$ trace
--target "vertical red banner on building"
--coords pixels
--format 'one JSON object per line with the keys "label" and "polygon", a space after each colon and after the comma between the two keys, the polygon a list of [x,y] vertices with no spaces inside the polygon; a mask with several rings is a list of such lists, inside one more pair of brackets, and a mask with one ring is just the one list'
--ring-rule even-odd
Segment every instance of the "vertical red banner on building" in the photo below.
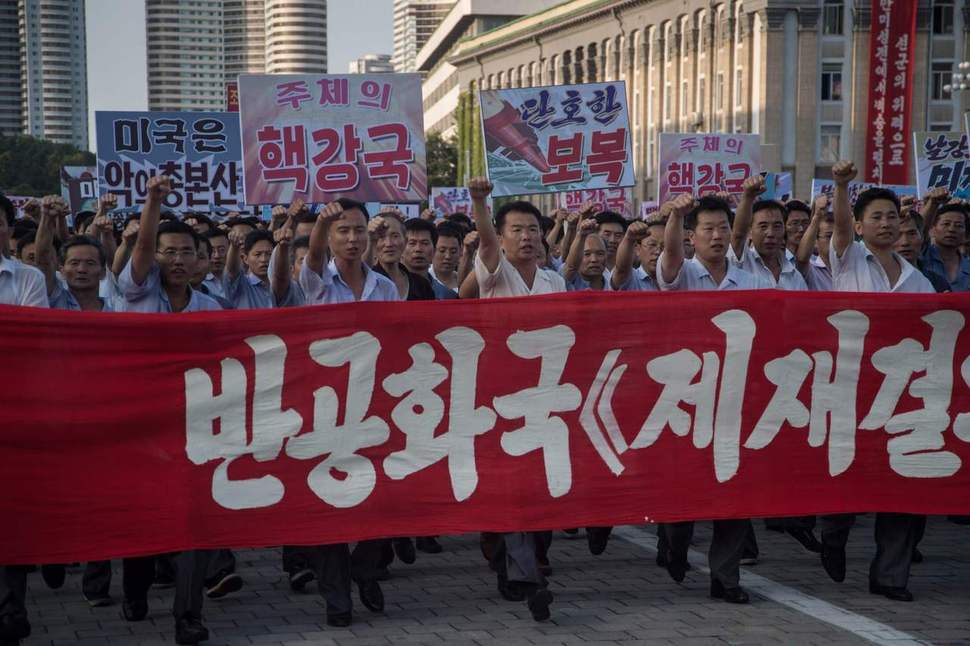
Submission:
{"label": "vertical red banner on building", "polygon": [[227,81],[225,85],[226,101],[226,112],[239,112],[239,102],[238,81]]}
{"label": "vertical red banner on building", "polygon": [[909,137],[912,115],[912,92],[917,5],[913,0],[872,0],[872,11],[870,45],[869,99],[866,153],[866,179],[871,182],[885,184],[909,184]]}

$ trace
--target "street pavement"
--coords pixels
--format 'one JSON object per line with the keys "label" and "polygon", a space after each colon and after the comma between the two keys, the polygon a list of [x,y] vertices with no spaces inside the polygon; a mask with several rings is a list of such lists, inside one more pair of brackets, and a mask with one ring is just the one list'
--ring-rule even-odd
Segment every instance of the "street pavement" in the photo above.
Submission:
{"label": "street pavement", "polygon": [[[926,560],[913,566],[910,588],[916,598],[912,603],[894,602],[867,592],[868,564],[874,550],[872,516],[860,517],[849,541],[847,578],[843,584],[833,583],[822,570],[819,559],[786,535],[765,530],[762,521],[755,521],[761,554],[758,564],[742,568],[742,584],[751,594],[752,604],[739,607],[709,598],[705,559],[711,524],[698,522],[691,558],[694,567],[682,584],[673,583],[665,569],[655,566],[655,526],[617,528],[604,555],[591,556],[582,530],[576,537],[557,531],[549,554],[553,569],[549,588],[556,594],[550,622],[534,623],[524,604],[508,603],[497,594],[494,578],[480,554],[477,534],[442,538],[445,553],[434,555],[419,554],[415,565],[392,564],[392,578],[382,584],[388,606],[383,614],[370,613],[355,599],[355,620],[351,628],[328,628],[325,623],[325,606],[312,583],[303,594],[292,592],[281,569],[279,549],[238,550],[238,572],[246,579],[243,591],[219,600],[206,600],[205,621],[211,632],[210,645],[227,644],[369,646],[375,644],[481,644],[487,646],[574,644],[675,644],[683,646],[714,644],[799,644],[825,646],[848,644],[970,644],[970,527],[954,525],[939,517],[932,517],[920,548]],[[172,589],[152,589],[150,614],[146,622],[128,623],[120,615],[120,560],[111,587],[117,604],[92,610],[80,595],[81,568],[71,568],[65,586],[49,591],[38,574],[30,574],[28,606],[34,634],[25,644],[173,644]]]}

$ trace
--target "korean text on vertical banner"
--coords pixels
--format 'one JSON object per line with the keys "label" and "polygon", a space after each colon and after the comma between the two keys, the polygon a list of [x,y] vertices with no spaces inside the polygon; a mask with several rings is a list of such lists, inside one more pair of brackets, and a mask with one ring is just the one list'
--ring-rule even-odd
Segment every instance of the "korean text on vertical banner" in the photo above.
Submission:
{"label": "korean text on vertical banner", "polygon": [[967,134],[958,132],[915,132],[914,136],[914,149],[917,172],[917,185],[920,198],[924,198],[927,192],[935,188],[944,187],[952,196],[964,199],[970,197],[970,153]]}
{"label": "korean text on vertical banner", "polygon": [[[918,192],[917,187],[909,185],[897,185],[877,184],[866,182],[850,182],[848,187],[849,193],[850,203],[854,204],[859,195],[863,192],[871,188],[884,188],[894,191],[898,197],[909,196],[917,197]],[[835,186],[833,180],[821,179],[812,179],[811,197],[813,201],[820,195],[825,195],[829,200],[830,205],[834,197],[834,192]]]}
{"label": "korean text on vertical banner", "polygon": [[225,85],[226,112],[239,112],[239,98],[238,81],[227,81]]}
{"label": "korean text on vertical banner", "polygon": [[177,211],[216,208],[240,208],[245,202],[242,183],[241,153],[238,115],[229,113],[215,112],[98,112],[96,116],[99,194],[113,193],[117,195],[119,208],[144,204],[148,179],[155,175],[168,175],[172,181],[172,191],[165,197],[164,208]]}
{"label": "korean text on vertical banner", "polygon": [[480,91],[480,107],[488,177],[494,185],[493,196],[553,193],[577,190],[635,186],[635,179],[625,84],[621,81],[605,83]]}
{"label": "korean text on vertical banner", "polygon": [[909,164],[908,135],[911,131],[914,58],[916,31],[917,3],[912,1],[871,0],[868,124],[866,136],[865,180],[879,184],[901,184],[908,181]]}
{"label": "korean text on vertical banner", "polygon": [[743,183],[751,175],[760,173],[762,167],[760,139],[759,135],[663,133],[659,135],[660,154],[658,202],[662,204],[680,194],[691,194],[698,196],[710,193],[726,192],[739,197]]}
{"label": "korean text on vertical banner", "polygon": [[340,197],[387,202],[418,202],[427,198],[427,179],[420,75],[413,74],[343,75],[318,75],[240,75],[239,80],[240,102],[247,196],[251,204],[287,203],[297,198],[316,203],[330,202]]}
{"label": "korean text on vertical banner", "polygon": [[65,166],[61,168],[60,179],[61,197],[68,203],[72,214],[76,214],[82,211],[96,211],[98,199],[98,175],[96,166]]}
{"label": "korean text on vertical banner", "polygon": [[616,188],[614,189],[599,189],[572,191],[564,192],[559,194],[559,207],[568,211],[577,211],[587,201],[592,202],[597,211],[612,211],[618,213],[628,220],[633,220],[637,216],[634,207],[632,190],[624,188]]}

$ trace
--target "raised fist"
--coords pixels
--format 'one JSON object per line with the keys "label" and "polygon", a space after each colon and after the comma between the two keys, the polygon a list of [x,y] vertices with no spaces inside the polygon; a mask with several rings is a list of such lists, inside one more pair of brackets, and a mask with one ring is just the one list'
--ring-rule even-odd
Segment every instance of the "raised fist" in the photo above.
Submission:
{"label": "raised fist", "polygon": [[950,198],[950,194],[945,187],[937,187],[930,190],[926,195],[926,200],[934,203],[938,206],[947,203]]}
{"label": "raised fist", "polygon": [[672,216],[684,217],[696,206],[697,202],[693,195],[685,194],[681,194],[669,203],[669,214]]}
{"label": "raised fist", "polygon": [[434,222],[437,218],[437,214],[435,210],[429,208],[423,210],[420,215],[420,219],[430,222]]}
{"label": "raised fist", "polygon": [[122,233],[122,239],[127,244],[132,244],[137,237],[140,227],[140,221],[136,219],[128,221]]}
{"label": "raised fist", "polygon": [[230,231],[228,236],[230,244],[234,246],[240,251],[242,251],[246,240],[247,234],[237,229]]}
{"label": "raised fist", "polygon": [[486,177],[476,177],[469,180],[468,188],[472,199],[478,201],[484,201],[491,193],[493,189],[493,185]]}
{"label": "raised fist", "polygon": [[95,232],[99,234],[107,233],[113,231],[113,220],[105,213],[98,213],[93,220],[91,225]]}
{"label": "raised fist", "polygon": [[828,212],[829,201],[827,195],[821,194],[816,197],[814,204],[814,214],[822,215]]}
{"label": "raised fist", "polygon": [[573,227],[579,222],[581,215],[579,212],[574,211],[569,213],[566,218],[567,223],[572,227]]}
{"label": "raised fist", "polygon": [[149,178],[147,185],[148,196],[153,199],[160,201],[171,191],[171,181],[169,177],[164,175],[157,175]]}
{"label": "raised fist", "polygon": [[832,168],[833,179],[836,185],[845,187],[856,178],[858,172],[856,167],[852,161],[838,161]]}
{"label": "raised fist", "polygon": [[759,174],[754,174],[749,177],[743,182],[742,189],[745,195],[749,197],[754,198],[762,194],[766,191],[766,186],[765,179]]}
{"label": "raised fist", "polygon": [[70,211],[69,207],[64,199],[58,195],[48,195],[43,198],[41,204],[42,211],[53,217],[62,218],[67,216]]}
{"label": "raised fist", "polygon": [[293,241],[293,229],[285,226],[276,230],[273,233],[275,243],[281,245],[287,245]]}
{"label": "raised fist", "polygon": [[344,210],[341,204],[335,201],[328,204],[317,216],[318,221],[321,221],[329,226],[330,225],[337,220],[341,218]]}
{"label": "raised fist", "polygon": [[99,200],[99,212],[104,213],[111,211],[117,208],[117,195],[113,193],[108,193],[108,194],[101,196]]}
{"label": "raised fist", "polygon": [[290,204],[289,208],[285,210],[286,215],[292,217],[296,216],[306,209],[306,205],[304,199],[298,198]]}
{"label": "raised fist", "polygon": [[387,219],[379,215],[371,219],[368,225],[368,234],[372,240],[381,238],[386,234],[389,225],[388,224]]}
{"label": "raised fist", "polygon": [[649,235],[649,224],[644,221],[634,221],[628,226],[625,236],[634,242],[638,243]]}
{"label": "raised fist", "polygon": [[586,200],[580,207],[579,212],[582,218],[584,219],[592,217],[595,214],[596,206],[591,200]]}
{"label": "raised fist", "polygon": [[477,249],[479,240],[479,235],[477,231],[467,233],[463,241],[464,248],[467,252],[471,252]]}
{"label": "raised fist", "polygon": [[596,232],[598,225],[594,218],[587,218],[582,221],[580,225],[579,232],[580,236],[587,236]]}

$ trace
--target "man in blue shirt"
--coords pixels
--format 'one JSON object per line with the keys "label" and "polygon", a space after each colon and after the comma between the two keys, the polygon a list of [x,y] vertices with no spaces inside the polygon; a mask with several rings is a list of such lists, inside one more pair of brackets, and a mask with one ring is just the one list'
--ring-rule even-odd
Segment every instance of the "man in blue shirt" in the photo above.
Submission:
{"label": "man in blue shirt", "polygon": [[958,204],[951,204],[939,208],[930,231],[932,241],[926,247],[921,259],[921,268],[944,277],[953,292],[970,291],[970,259],[961,255],[961,248],[966,242],[970,214],[965,206]]}
{"label": "man in blue shirt", "polygon": [[402,262],[409,271],[430,281],[436,300],[458,299],[458,293],[447,287],[435,278],[430,272],[438,240],[438,231],[433,223],[420,219],[409,219],[404,222],[405,234],[405,248],[402,257]]}

